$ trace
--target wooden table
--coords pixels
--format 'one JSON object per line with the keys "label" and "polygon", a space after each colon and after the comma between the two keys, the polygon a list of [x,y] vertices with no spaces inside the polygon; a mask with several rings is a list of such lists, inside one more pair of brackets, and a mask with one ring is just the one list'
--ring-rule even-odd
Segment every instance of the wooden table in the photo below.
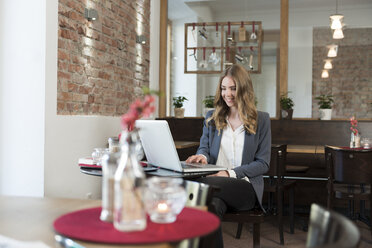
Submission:
{"label": "wooden table", "polygon": [[324,154],[324,146],[314,145],[288,145],[287,148],[287,152],[290,153],[301,153],[318,154]]}
{"label": "wooden table", "polygon": [[[7,237],[21,241],[41,241],[51,247],[61,248],[55,241],[54,238],[55,233],[53,227],[53,223],[55,219],[64,214],[73,211],[86,208],[100,206],[102,201],[95,200],[63,199],[20,197],[0,196],[0,234]],[[145,248],[167,248],[176,247],[176,244],[166,244],[166,243],[151,245],[140,245],[124,246],[88,243],[90,242],[76,241],[80,244],[88,248],[122,247]]]}
{"label": "wooden table", "polygon": [[174,144],[175,142],[176,149],[183,149],[197,147],[195,148],[199,147],[199,142],[189,141],[175,141]]}

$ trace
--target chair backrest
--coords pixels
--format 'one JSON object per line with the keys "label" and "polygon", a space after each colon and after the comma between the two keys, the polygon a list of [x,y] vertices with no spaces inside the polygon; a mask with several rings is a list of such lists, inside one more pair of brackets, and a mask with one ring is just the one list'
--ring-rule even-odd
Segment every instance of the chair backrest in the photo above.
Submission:
{"label": "chair backrest", "polygon": [[307,237],[306,248],[353,248],[358,246],[360,239],[360,233],[358,229],[355,224],[346,217],[335,212],[331,210],[328,210],[316,204],[312,204],[311,208],[309,225],[309,229]]}
{"label": "chair backrest", "polygon": [[212,189],[209,185],[202,183],[191,181],[185,181],[185,188],[187,195],[186,207],[187,206],[207,206],[209,203],[211,199],[212,193]]}
{"label": "chair backrest", "polygon": [[283,144],[279,145],[274,145],[274,143],[271,147],[271,155],[270,166],[269,171],[265,174],[272,177],[275,176],[281,177],[284,175],[285,171],[285,165],[286,157],[287,145]]}
{"label": "chair backrest", "polygon": [[325,146],[325,155],[328,172],[330,178],[338,182],[353,184],[365,183],[368,184],[372,183],[372,150],[368,150],[344,149],[336,147],[329,146]]}

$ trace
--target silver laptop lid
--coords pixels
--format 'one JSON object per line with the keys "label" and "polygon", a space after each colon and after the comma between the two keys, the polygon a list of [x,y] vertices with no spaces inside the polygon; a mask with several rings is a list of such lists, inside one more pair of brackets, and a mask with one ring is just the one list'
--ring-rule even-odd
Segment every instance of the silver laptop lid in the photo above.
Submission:
{"label": "silver laptop lid", "polygon": [[137,120],[136,125],[139,129],[139,134],[146,157],[148,162],[152,165],[171,170],[182,172],[182,168],[172,136],[167,121],[163,120]]}

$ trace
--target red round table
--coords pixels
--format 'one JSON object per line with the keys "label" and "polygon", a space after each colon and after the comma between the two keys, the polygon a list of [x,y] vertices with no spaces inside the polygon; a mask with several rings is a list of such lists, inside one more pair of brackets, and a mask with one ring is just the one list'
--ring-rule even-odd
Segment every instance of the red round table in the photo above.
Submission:
{"label": "red round table", "polygon": [[192,208],[185,207],[177,218],[174,223],[164,224],[152,223],[148,217],[146,229],[142,231],[128,232],[121,232],[115,229],[112,223],[108,223],[104,222],[99,219],[101,207],[90,208],[77,211],[66,214],[58,218],[54,222],[54,229],[62,235],[75,239],[93,242],[115,244],[144,244],[181,241],[181,240],[203,236],[210,233],[218,228],[220,221],[215,215],[208,212]]}

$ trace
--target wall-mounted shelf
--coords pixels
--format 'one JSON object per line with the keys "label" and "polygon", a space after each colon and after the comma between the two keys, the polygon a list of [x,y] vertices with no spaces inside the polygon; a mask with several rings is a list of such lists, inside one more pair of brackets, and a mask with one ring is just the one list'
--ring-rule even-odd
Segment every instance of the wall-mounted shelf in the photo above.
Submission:
{"label": "wall-mounted shelf", "polygon": [[236,63],[243,65],[246,69],[252,73],[261,73],[261,56],[262,34],[262,23],[259,21],[245,21],[241,22],[223,22],[201,23],[185,23],[185,48],[184,73],[211,74],[221,73],[227,67]]}

